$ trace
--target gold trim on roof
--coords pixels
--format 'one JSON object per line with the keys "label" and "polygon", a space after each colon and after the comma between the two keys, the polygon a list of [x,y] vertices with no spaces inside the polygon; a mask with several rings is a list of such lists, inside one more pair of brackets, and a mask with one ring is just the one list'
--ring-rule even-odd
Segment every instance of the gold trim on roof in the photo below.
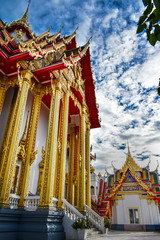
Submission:
{"label": "gold trim on roof", "polygon": [[69,44],[74,37],[76,36],[76,32],[79,27],[79,25],[78,25],[75,30],[70,36],[66,38],[64,35],[63,40],[63,41],[65,44]]}
{"label": "gold trim on roof", "polygon": [[136,163],[133,159],[130,152],[129,145],[128,146],[128,152],[125,164],[124,165],[120,171],[120,173],[122,173],[126,171],[126,169],[130,169],[131,166],[133,168],[135,172],[142,172],[142,170]]}
{"label": "gold trim on roof", "polygon": [[137,174],[136,172],[142,172],[142,170],[135,162],[131,156],[129,146],[128,144],[128,152],[126,161],[123,167],[120,171],[123,174],[119,183],[108,197],[111,198],[113,198],[120,189],[122,186],[122,185],[124,182],[128,172],[130,171],[130,172],[135,180],[136,180],[139,186],[145,190],[148,195],[152,197],[156,197],[156,195],[152,192],[151,191],[148,185],[143,182]]}
{"label": "gold trim on roof", "polygon": [[23,17],[17,20],[15,20],[8,25],[6,26],[10,27],[14,25],[20,25],[24,26],[27,30],[29,30],[30,33],[32,33],[32,30],[30,25],[28,21],[28,13],[29,5],[30,1],[28,0],[28,3],[27,8],[23,16],[21,16]]}

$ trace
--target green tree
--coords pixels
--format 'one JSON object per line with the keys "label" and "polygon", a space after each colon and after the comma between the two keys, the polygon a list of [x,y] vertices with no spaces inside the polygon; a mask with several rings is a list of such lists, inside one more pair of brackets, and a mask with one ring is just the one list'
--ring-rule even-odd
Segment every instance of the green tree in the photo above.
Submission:
{"label": "green tree", "polygon": [[142,0],[144,5],[146,8],[142,16],[141,15],[138,22],[137,33],[137,34],[142,32],[145,31],[146,31],[147,35],[147,39],[153,47],[155,45],[157,41],[160,41],[160,4],[160,0]]}

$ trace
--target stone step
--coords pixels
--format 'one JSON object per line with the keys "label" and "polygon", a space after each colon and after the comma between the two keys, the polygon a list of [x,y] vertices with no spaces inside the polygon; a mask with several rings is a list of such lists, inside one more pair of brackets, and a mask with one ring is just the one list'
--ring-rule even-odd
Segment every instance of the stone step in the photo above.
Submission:
{"label": "stone step", "polygon": [[102,233],[95,228],[91,228],[93,229],[88,230],[87,237],[87,239],[92,239],[92,237],[99,237],[101,234]]}

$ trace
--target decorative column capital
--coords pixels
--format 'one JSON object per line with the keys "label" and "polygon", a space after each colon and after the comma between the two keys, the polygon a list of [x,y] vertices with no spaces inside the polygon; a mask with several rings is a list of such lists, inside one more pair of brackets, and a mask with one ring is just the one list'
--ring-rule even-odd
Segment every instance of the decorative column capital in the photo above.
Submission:
{"label": "decorative column capital", "polygon": [[33,73],[29,70],[21,70],[21,76],[23,79],[23,81],[25,81],[29,83],[30,85],[31,83],[31,79],[33,75]]}
{"label": "decorative column capital", "polygon": [[34,97],[35,96],[39,96],[43,95],[43,87],[39,84],[36,85],[35,84],[32,90],[33,90]]}
{"label": "decorative column capital", "polygon": [[59,90],[60,92],[61,88],[61,84],[60,79],[54,79],[55,89],[55,90]]}

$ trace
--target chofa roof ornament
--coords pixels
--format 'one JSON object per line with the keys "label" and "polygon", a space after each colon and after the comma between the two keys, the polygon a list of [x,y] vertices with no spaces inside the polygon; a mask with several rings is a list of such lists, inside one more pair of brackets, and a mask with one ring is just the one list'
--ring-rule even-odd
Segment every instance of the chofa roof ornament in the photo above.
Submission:
{"label": "chofa roof ornament", "polygon": [[27,8],[25,12],[22,17],[23,18],[21,18],[17,20],[15,20],[8,25],[6,26],[9,28],[13,27],[14,26],[19,25],[23,27],[28,30],[30,34],[32,34],[32,30],[30,25],[28,21],[28,11],[30,3],[30,0],[28,0],[28,3]]}

